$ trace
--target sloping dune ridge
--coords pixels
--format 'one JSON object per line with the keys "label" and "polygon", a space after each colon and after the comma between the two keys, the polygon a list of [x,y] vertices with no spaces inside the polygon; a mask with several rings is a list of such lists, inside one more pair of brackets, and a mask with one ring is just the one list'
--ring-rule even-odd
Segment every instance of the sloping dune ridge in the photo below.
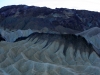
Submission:
{"label": "sloping dune ridge", "polygon": [[85,10],[77,10],[73,9],[61,8],[52,9],[45,7],[41,7],[22,5],[12,5],[10,6],[6,6],[1,8],[0,11],[0,75],[100,75],[100,13],[98,12],[89,11]]}

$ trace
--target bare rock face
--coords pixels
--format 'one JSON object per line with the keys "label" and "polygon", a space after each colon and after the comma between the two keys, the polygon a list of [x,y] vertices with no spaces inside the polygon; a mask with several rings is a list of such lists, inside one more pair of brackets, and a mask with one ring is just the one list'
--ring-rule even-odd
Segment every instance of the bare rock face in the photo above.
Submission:
{"label": "bare rock face", "polygon": [[88,42],[92,44],[96,51],[100,54],[100,41],[99,43],[100,39],[100,28],[96,27],[94,27],[90,29],[76,34],[76,35],[80,35],[84,37]]}
{"label": "bare rock face", "polygon": [[29,29],[27,30],[22,30],[12,31],[14,32],[10,31],[2,30],[0,32],[1,35],[6,41],[11,42],[15,41],[17,38],[22,37],[26,37],[33,33],[33,31]]}
{"label": "bare rock face", "polygon": [[49,34],[45,33],[45,34],[38,33],[34,33],[32,34],[24,40],[22,38],[19,42],[19,40],[14,43],[4,41],[0,42],[0,62],[0,69],[2,74],[7,75],[43,75],[67,75],[65,74],[72,75],[99,75],[100,73],[100,58],[98,54],[95,51],[90,44],[88,44],[84,38],[80,36],[78,36],[67,34],[62,35],[58,34]]}
{"label": "bare rock face", "polygon": [[79,10],[62,8],[51,9],[46,7],[27,6],[25,5],[13,5],[11,6],[6,6],[1,8],[0,11],[0,75],[100,75],[100,27],[100,13],[83,10]]}

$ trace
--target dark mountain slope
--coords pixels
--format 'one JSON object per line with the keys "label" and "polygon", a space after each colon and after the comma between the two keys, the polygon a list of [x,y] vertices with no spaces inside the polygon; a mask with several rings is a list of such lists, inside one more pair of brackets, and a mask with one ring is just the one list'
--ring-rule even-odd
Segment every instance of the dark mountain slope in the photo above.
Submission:
{"label": "dark mountain slope", "polygon": [[37,7],[33,6],[19,5],[14,5],[10,6],[6,6],[1,8],[0,11],[0,26],[5,28],[12,29],[40,29],[44,27],[46,27],[51,30],[55,30],[58,25],[59,25],[65,28],[68,28],[79,31],[83,31],[93,27],[100,27],[100,13],[96,12],[94,12],[83,10],[77,10],[73,9],[61,8],[52,9],[45,7]]}

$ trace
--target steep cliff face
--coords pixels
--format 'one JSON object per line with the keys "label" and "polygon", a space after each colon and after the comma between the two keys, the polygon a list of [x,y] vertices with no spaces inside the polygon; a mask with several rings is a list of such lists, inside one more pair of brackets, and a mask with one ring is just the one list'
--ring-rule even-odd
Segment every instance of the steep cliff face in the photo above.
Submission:
{"label": "steep cliff face", "polygon": [[14,5],[10,6],[6,6],[1,8],[0,11],[0,75],[100,75],[100,41],[100,20],[100,13],[83,10],[78,10],[62,8],[51,9],[46,7],[40,7],[21,5]]}

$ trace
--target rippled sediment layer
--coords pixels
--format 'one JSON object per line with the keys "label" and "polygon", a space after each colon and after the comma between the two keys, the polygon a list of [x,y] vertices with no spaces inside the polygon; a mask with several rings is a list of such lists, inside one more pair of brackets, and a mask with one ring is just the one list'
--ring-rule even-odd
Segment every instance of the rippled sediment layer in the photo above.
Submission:
{"label": "rippled sediment layer", "polygon": [[76,36],[72,34],[67,35],[51,34],[40,34],[36,33],[31,35],[30,36],[23,40],[24,39],[17,40],[16,42],[10,43],[12,42],[1,41],[0,44],[0,74],[4,75],[8,74],[9,75],[99,75],[100,73],[100,60],[99,56],[94,50],[90,44],[88,44],[84,38],[80,36]]}

